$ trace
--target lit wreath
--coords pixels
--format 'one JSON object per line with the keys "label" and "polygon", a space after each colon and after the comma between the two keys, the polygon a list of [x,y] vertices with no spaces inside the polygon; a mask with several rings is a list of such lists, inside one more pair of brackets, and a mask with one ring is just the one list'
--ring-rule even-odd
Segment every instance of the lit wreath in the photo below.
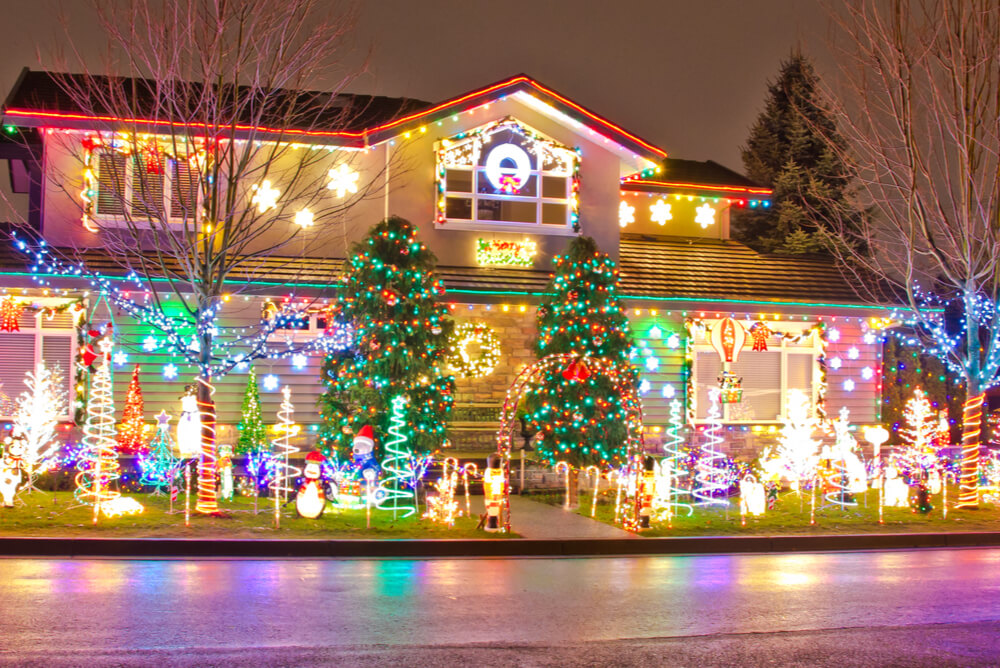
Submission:
{"label": "lit wreath", "polygon": [[[483,377],[489,375],[500,361],[500,341],[492,329],[484,323],[474,323],[468,322],[457,325],[449,339],[447,363],[451,372],[457,376],[466,378]],[[475,358],[469,353],[469,345],[474,342],[479,344],[480,352]]]}

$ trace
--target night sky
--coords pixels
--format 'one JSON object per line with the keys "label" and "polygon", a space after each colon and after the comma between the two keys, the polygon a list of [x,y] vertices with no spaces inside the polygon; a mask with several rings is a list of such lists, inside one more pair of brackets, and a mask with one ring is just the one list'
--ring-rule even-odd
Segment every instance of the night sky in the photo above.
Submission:
{"label": "night sky", "polygon": [[[643,0],[628,2],[569,0],[507,0],[498,3],[475,0],[370,0],[364,3],[356,37],[359,48],[372,47],[369,72],[356,81],[351,91],[441,101],[522,71],[667,150],[672,157],[715,160],[742,172],[739,148],[763,103],[767,80],[775,75],[780,61],[796,44],[815,57],[821,73],[833,74],[827,45],[828,21],[818,0]],[[22,67],[52,67],[52,46],[66,40],[58,18],[60,2],[0,0],[4,10],[0,28],[0,90],[5,97]],[[62,3],[71,22],[75,42],[93,55],[102,40],[85,1]],[[35,49],[43,51],[40,64]]]}

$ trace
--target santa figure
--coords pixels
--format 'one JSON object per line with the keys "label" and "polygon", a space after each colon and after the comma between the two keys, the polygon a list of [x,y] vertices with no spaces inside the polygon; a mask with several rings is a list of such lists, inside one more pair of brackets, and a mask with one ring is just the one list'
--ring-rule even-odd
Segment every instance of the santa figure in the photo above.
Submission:
{"label": "santa figure", "polygon": [[304,469],[304,482],[298,491],[295,502],[297,511],[300,517],[311,519],[317,519],[323,514],[326,503],[326,496],[321,480],[321,468],[325,458],[319,451],[312,451],[306,457],[306,465]]}

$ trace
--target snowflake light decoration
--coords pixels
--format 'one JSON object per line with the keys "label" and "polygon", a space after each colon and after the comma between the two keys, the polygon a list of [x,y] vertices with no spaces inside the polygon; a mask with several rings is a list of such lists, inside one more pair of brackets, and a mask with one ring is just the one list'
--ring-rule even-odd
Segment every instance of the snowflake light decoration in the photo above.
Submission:
{"label": "snowflake light decoration", "polygon": [[268,210],[276,208],[278,199],[280,196],[280,191],[272,187],[270,180],[264,180],[261,185],[254,185],[250,188],[254,193],[251,198],[251,204],[257,206],[259,213],[263,214]]}
{"label": "snowflake light decoration", "polygon": [[113,359],[115,366],[122,366],[127,364],[128,359],[128,355],[120,349],[115,352]]}
{"label": "snowflake light decoration", "polygon": [[304,229],[311,228],[314,224],[314,214],[305,207],[296,213],[294,219],[294,223]]}
{"label": "snowflake light decoration", "polygon": [[152,352],[156,350],[159,345],[158,340],[153,336],[151,335],[146,337],[143,341],[142,347],[144,351],[148,352]]}
{"label": "snowflake light decoration", "polygon": [[338,198],[343,198],[348,193],[358,193],[358,188],[357,183],[359,179],[359,173],[353,170],[346,164],[340,164],[337,168],[332,168],[328,171],[328,175],[331,180],[327,185],[328,189],[334,191]]}
{"label": "snowflake light decoration", "polygon": [[273,391],[277,390],[279,383],[279,377],[273,374],[268,374],[263,378],[262,385],[263,389],[267,391]]}
{"label": "snowflake light decoration", "polygon": [[696,209],[695,223],[699,224],[704,229],[715,223],[715,209],[706,203]]}
{"label": "snowflake light decoration", "polygon": [[624,228],[629,224],[635,222],[635,207],[630,205],[626,201],[621,201],[619,209],[619,225]]}
{"label": "snowflake light decoration", "polygon": [[172,380],[177,378],[178,374],[178,368],[175,364],[171,363],[163,367],[163,377],[168,380]]}
{"label": "snowflake light decoration", "polygon": [[662,226],[668,221],[672,220],[671,205],[667,203],[662,199],[658,199],[654,204],[650,206],[651,221],[655,222]]}

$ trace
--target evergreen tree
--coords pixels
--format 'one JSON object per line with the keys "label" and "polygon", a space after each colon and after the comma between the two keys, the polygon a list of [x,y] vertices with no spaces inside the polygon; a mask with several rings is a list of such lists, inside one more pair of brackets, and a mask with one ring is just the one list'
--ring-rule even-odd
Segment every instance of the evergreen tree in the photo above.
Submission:
{"label": "evergreen tree", "polygon": [[239,434],[235,452],[240,454],[257,452],[265,448],[268,444],[266,428],[263,422],[259,392],[258,386],[254,369],[251,367],[248,374],[248,380],[241,413],[242,418],[238,424]]}
{"label": "evergreen tree", "polygon": [[838,140],[832,119],[819,103],[819,80],[809,59],[796,50],[782,64],[777,80],[770,84],[765,108],[758,118],[742,151],[745,172],[750,179],[773,189],[771,206],[734,211],[732,236],[759,251],[793,254],[822,252],[831,241],[816,221],[829,219],[829,207],[845,207],[846,169],[824,140],[824,135]]}
{"label": "evergreen tree", "polygon": [[134,368],[131,380],[126,395],[125,404],[117,438],[119,452],[126,454],[137,453],[145,447],[146,441],[144,434],[144,403],[139,378],[140,367],[137,363]]}
{"label": "evergreen tree", "polygon": [[[566,254],[555,257],[555,270],[546,292],[550,296],[538,308],[536,353],[539,358],[558,353],[572,353],[602,358],[621,365],[630,383],[638,382],[638,374],[628,358],[633,343],[629,323],[617,297],[618,271],[609,256],[599,251],[593,239],[580,236],[572,241]],[[528,418],[540,435],[537,454],[551,464],[564,459],[574,466],[598,465],[602,467],[624,462],[628,437],[622,390],[603,374],[591,373],[584,378],[566,379],[564,368],[553,368],[538,386],[526,394]]]}
{"label": "evergreen tree", "polygon": [[453,402],[454,378],[441,371],[453,322],[447,319],[448,306],[438,301],[445,290],[435,275],[436,257],[416,238],[417,228],[403,218],[391,217],[374,226],[365,239],[355,245],[345,269],[345,277],[332,308],[333,320],[354,327],[354,349],[327,357],[321,375],[327,389],[319,400],[323,423],[319,444],[327,452],[332,448],[350,448],[354,433],[368,423],[383,440],[389,434],[392,398],[402,395],[410,399],[406,415],[409,444],[416,453],[427,453],[440,447],[446,439],[446,419]]}

